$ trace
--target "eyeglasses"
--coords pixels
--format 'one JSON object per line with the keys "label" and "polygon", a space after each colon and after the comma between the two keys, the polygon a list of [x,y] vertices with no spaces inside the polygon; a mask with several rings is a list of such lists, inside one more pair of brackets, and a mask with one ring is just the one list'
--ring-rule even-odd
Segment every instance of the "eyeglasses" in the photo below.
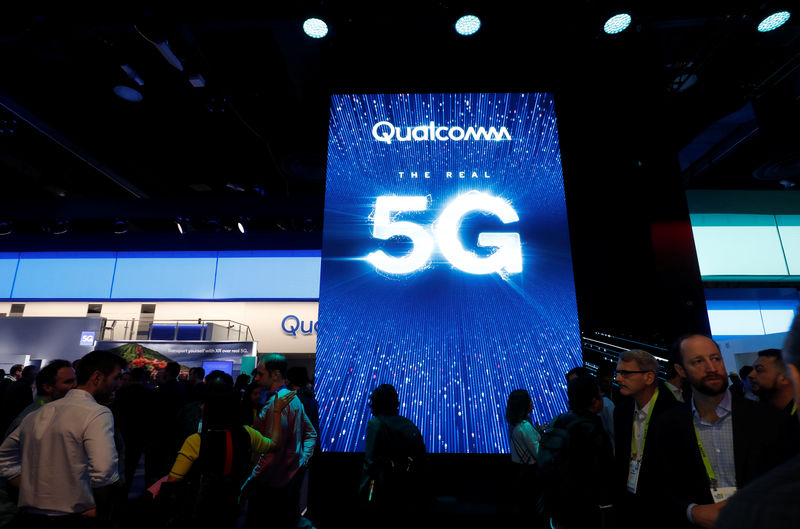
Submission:
{"label": "eyeglasses", "polygon": [[633,374],[641,374],[655,372],[651,370],[638,370],[634,371],[630,370],[614,370],[614,377],[621,376],[625,378]]}

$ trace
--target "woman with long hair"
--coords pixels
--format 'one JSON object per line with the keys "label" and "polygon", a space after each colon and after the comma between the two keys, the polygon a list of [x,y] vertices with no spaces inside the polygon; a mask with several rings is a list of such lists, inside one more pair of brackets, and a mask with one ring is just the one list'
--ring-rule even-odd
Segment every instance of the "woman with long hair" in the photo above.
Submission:
{"label": "woman with long hair", "polygon": [[505,417],[508,424],[509,440],[512,465],[512,474],[510,495],[513,503],[522,511],[527,506],[535,505],[538,500],[538,472],[537,457],[541,436],[531,422],[530,417],[533,407],[529,392],[524,389],[518,389],[511,392],[508,398]]}
{"label": "woman with long hair", "polygon": [[278,399],[274,405],[272,439],[267,438],[248,426],[242,425],[239,420],[239,394],[235,391],[232,377],[221,371],[214,371],[206,377],[207,387],[202,410],[202,432],[188,437],[180,450],[167,480],[169,484],[186,480],[186,485],[182,503],[172,517],[172,527],[195,527],[199,526],[220,527],[233,527],[239,514],[239,498],[241,489],[252,469],[251,459],[253,455],[275,451],[280,441],[280,424],[282,411],[296,395],[293,391]]}

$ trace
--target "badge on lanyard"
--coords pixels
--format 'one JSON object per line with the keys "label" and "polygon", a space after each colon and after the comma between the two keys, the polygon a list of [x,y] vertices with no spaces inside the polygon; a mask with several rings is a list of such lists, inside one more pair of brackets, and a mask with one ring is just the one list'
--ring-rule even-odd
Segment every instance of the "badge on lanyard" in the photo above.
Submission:
{"label": "badge on lanyard", "polygon": [[711,488],[711,493],[714,503],[719,503],[726,500],[732,496],[736,493],[737,489],[736,487],[722,487],[718,488]]}
{"label": "badge on lanyard", "polygon": [[627,485],[627,490],[635,495],[638,485],[639,472],[641,467],[641,460],[637,458],[631,457],[630,462]]}

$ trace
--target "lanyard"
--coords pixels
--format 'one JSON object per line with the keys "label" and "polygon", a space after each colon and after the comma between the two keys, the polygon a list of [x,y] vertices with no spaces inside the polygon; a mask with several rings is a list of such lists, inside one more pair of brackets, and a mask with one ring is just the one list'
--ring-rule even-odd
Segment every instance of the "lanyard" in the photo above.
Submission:
{"label": "lanyard", "polygon": [[666,382],[666,386],[678,402],[683,402],[683,397],[678,395],[680,394],[676,391],[681,391],[678,389],[679,390],[674,389],[667,383]]}
{"label": "lanyard", "polygon": [[794,416],[797,412],[797,404],[798,403],[794,402],[790,412],[790,415]]}
{"label": "lanyard", "polygon": [[692,417],[692,422],[696,436],[697,442],[702,460],[710,482],[711,487],[716,490],[717,481],[715,473],[711,465],[710,461],[702,443],[699,432],[693,418]]}
{"label": "lanyard", "polygon": [[[650,406],[645,420],[644,431],[642,438],[641,455],[643,455],[649,424],[659,392],[659,388],[656,389],[650,402]],[[635,429],[632,429],[631,452],[633,459],[639,459],[640,454],[636,445],[636,438]]]}

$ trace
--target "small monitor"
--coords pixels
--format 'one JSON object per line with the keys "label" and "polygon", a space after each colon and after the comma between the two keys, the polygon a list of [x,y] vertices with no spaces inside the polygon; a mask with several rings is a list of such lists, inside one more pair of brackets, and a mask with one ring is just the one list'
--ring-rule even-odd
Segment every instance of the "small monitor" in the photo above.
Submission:
{"label": "small monitor", "polygon": [[233,361],[202,361],[202,366],[207,376],[211,371],[218,370],[222,371],[232,376],[233,376]]}

